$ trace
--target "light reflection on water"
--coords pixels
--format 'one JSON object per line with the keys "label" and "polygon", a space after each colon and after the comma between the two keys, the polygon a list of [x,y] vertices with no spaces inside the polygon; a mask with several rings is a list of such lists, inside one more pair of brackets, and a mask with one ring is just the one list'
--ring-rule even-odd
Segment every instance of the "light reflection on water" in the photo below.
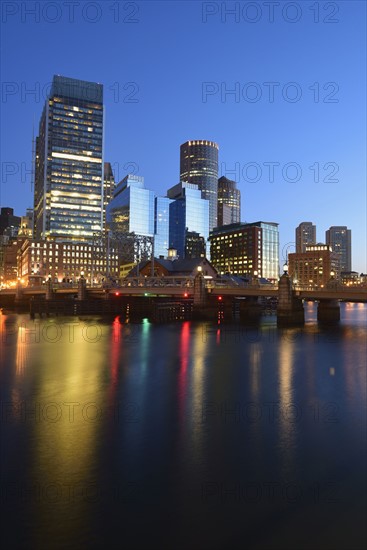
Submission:
{"label": "light reflection on water", "polygon": [[[362,547],[362,532],[365,444],[366,367],[366,305],[344,303],[340,327],[323,331],[315,325],[316,305],[307,304],[305,328],[278,330],[270,317],[257,330],[239,326],[184,322],[173,325],[122,325],[117,317],[110,323],[95,319],[58,318],[35,323],[24,316],[0,316],[2,429],[1,482],[6,521],[5,540],[36,548],[75,546],[101,547],[104,543],[111,545],[118,533],[128,548],[161,547],[226,548],[240,533],[249,548],[315,548],[323,536],[329,548],[345,548],[346,524],[355,549]],[[330,500],[329,483],[339,496],[336,502]],[[16,529],[20,517],[25,528]],[[318,509],[312,512],[318,494]],[[309,524],[317,530],[311,536]]]}

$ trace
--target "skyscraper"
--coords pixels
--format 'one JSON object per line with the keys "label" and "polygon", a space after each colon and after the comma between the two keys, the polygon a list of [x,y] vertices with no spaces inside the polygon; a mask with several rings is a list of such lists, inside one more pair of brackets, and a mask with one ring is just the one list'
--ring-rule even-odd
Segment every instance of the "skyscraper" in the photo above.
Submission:
{"label": "skyscraper", "polygon": [[215,142],[204,140],[195,140],[186,142],[180,146],[180,181],[196,184],[201,191],[203,199],[209,200],[209,231],[217,226],[217,208],[218,186],[218,146]]}
{"label": "skyscraper", "polygon": [[169,232],[170,248],[176,249],[180,258],[185,258],[185,249],[188,243],[187,238],[192,239],[188,233],[196,232],[199,236],[203,237],[209,254],[209,245],[207,242],[209,235],[208,226],[209,228],[209,201],[203,198],[202,194],[197,185],[185,182],[181,182],[168,190],[167,194],[169,198],[174,200],[170,203]]}
{"label": "skyscraper", "polygon": [[240,190],[237,189],[237,185],[235,181],[229,179],[224,176],[218,179],[218,217],[217,221],[218,227],[229,224],[240,222],[241,210],[241,197]]}
{"label": "skyscraper", "polygon": [[296,243],[296,253],[302,253],[306,251],[306,246],[312,245],[316,245],[316,226],[311,223],[313,222],[303,222],[295,229]]}
{"label": "skyscraper", "polygon": [[39,239],[49,238],[58,240],[81,241],[91,240],[94,232],[102,230],[103,178],[103,122],[104,114],[102,85],[61,76],[54,76],[49,96],[45,103],[39,126],[39,132],[36,143],[34,199],[34,238]]}
{"label": "skyscraper", "polygon": [[170,248],[169,239],[170,208],[170,204],[174,201],[167,197],[155,197],[154,206],[155,204],[154,223],[154,253],[156,257],[163,256],[167,258],[169,246]]}
{"label": "skyscraper", "polygon": [[331,246],[333,251],[338,254],[340,263],[340,272],[346,272],[351,271],[351,230],[344,226],[331,226],[326,232],[326,244]]}
{"label": "skyscraper", "polygon": [[129,174],[116,186],[113,197],[106,209],[106,215],[107,223],[115,230],[125,233],[132,233],[143,236],[153,236],[154,232],[154,192],[145,188],[144,177]]}
{"label": "skyscraper", "polygon": [[109,203],[112,199],[115,188],[115,181],[114,176],[110,162],[104,162],[104,174],[103,197],[103,220],[102,225],[103,229],[106,229],[106,209]]}

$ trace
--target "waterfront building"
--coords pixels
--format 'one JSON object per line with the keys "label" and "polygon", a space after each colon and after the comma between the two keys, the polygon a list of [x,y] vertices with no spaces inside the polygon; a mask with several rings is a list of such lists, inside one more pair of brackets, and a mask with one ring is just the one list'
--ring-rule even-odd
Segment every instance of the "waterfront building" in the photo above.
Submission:
{"label": "waterfront building", "polygon": [[117,252],[111,247],[107,250],[105,246],[100,251],[100,243],[97,247],[91,243],[83,242],[79,243],[71,242],[65,243],[52,240],[26,240],[21,242],[17,257],[18,275],[26,283],[31,281],[32,277],[41,278],[44,282],[50,278],[54,282],[71,282],[75,284],[83,274],[88,284],[97,284],[110,277],[115,278],[119,277]]}
{"label": "waterfront building", "polygon": [[331,226],[326,232],[326,244],[330,246],[335,253],[339,256],[340,264],[340,271],[351,271],[351,230],[344,226]]}
{"label": "waterfront building", "polygon": [[95,83],[79,80],[57,75],[53,77],[52,86],[41,116],[38,135],[36,139],[35,150],[34,213],[34,236],[37,240],[49,238],[61,241],[90,241],[94,233],[102,230],[103,176],[103,122],[104,118],[103,95],[103,85]]}
{"label": "waterfront building", "polygon": [[218,144],[214,142],[205,140],[192,140],[186,142],[180,146],[180,181],[196,184],[202,193],[202,197],[209,201],[209,223],[208,232],[218,225],[217,221],[218,181]]}
{"label": "waterfront building", "polygon": [[306,246],[305,252],[297,253],[292,253],[288,255],[288,271],[293,280],[297,285],[318,288],[322,288],[333,278],[339,280],[340,268],[339,255],[332,251],[331,246],[320,243],[319,244]]}
{"label": "waterfront building", "polygon": [[250,225],[243,223],[236,223],[215,228],[210,234],[210,252],[211,262],[220,274],[228,274],[248,276],[252,276],[257,275],[262,276],[261,254],[262,240],[262,231],[260,227]]}
{"label": "waterfront building", "polygon": [[169,241],[170,215],[170,204],[174,201],[167,197],[155,197],[154,202],[155,209],[154,214],[154,255],[157,257],[163,256],[165,258],[168,254],[168,250],[170,246]]}
{"label": "waterfront building", "polygon": [[[217,278],[217,271],[211,262],[205,258],[176,258],[174,259],[154,258],[154,275],[168,277],[168,276],[181,277],[193,277],[200,271],[204,278],[209,279]],[[128,275],[128,277],[145,276],[151,276],[152,272],[152,264],[151,260],[140,262],[138,266],[134,266]]]}
{"label": "waterfront building", "polygon": [[153,191],[146,189],[143,177],[129,174],[116,186],[112,199],[106,209],[106,217],[109,227],[116,231],[123,233],[130,233],[134,232],[138,235],[153,236],[154,232],[154,195]]}
{"label": "waterfront building", "polygon": [[218,227],[229,224],[240,222],[241,212],[241,194],[239,189],[237,189],[237,185],[235,181],[229,179],[223,176],[218,179],[218,216],[217,223]]}
{"label": "waterfront building", "polygon": [[[209,200],[203,198],[202,193],[197,185],[186,182],[181,182],[168,190],[167,195],[172,201],[170,205],[169,240],[170,244],[170,248],[177,250],[177,254],[180,258],[184,258],[185,254],[186,240],[188,233],[194,232],[203,238],[206,244],[209,236],[209,208],[210,210]],[[207,245],[207,253],[209,251]]]}
{"label": "waterfront building", "polygon": [[295,231],[296,245],[296,253],[301,253],[306,251],[306,246],[315,245],[316,243],[316,226],[311,223],[313,222],[301,222]]}
{"label": "waterfront building", "polygon": [[278,224],[271,222],[256,222],[252,223],[242,223],[232,224],[216,228],[210,233],[210,239],[211,260],[213,264],[220,273],[228,273],[236,275],[256,276],[274,281],[278,281],[279,271],[279,243]]}

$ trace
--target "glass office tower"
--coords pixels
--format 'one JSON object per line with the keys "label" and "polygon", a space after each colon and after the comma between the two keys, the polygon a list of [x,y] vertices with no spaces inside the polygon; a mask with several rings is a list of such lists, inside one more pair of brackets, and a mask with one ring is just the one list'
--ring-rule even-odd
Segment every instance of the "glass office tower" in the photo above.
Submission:
{"label": "glass office tower", "polygon": [[84,241],[91,240],[94,232],[102,229],[103,181],[103,121],[104,117],[103,96],[103,85],[60,76],[54,76],[50,92],[41,117],[36,145],[34,195],[34,239],[46,239]]}
{"label": "glass office tower", "polygon": [[204,237],[207,249],[207,256],[209,256],[209,245],[208,241],[209,233],[208,229],[209,225],[209,201],[203,198],[202,194],[197,185],[185,182],[181,182],[168,190],[167,194],[169,198],[174,199],[170,205],[170,215],[169,230],[170,248],[176,249],[179,257],[184,259],[185,255],[186,237],[189,232],[195,232]]}
{"label": "glass office tower", "polygon": [[145,188],[144,178],[136,175],[128,175],[116,186],[113,197],[106,209],[106,216],[107,224],[115,230],[124,233],[133,233],[144,236],[153,236],[154,232],[154,192]]}
{"label": "glass office tower", "polygon": [[103,221],[102,226],[104,231],[106,228],[106,209],[108,205],[112,199],[114,193],[115,187],[115,181],[113,171],[110,163],[105,161],[104,166],[104,175],[103,198]]}
{"label": "glass office tower", "polygon": [[259,252],[259,265],[262,266],[258,270],[262,277],[276,281],[279,279],[279,236],[278,223],[270,222],[264,222],[260,221],[246,224],[248,227],[255,226],[262,229],[261,238],[262,243]]}
{"label": "glass office tower", "polygon": [[169,242],[169,232],[170,210],[170,204],[174,201],[167,197],[155,197],[155,210],[154,233],[154,253],[155,257],[163,256],[166,258],[168,254]]}
{"label": "glass office tower", "polygon": [[196,140],[192,141],[188,141],[180,146],[180,181],[189,182],[197,185],[202,192],[202,198],[209,200],[209,231],[217,226],[217,207],[218,185],[218,146],[215,142],[204,140]]}
{"label": "glass office tower", "polygon": [[237,186],[236,182],[223,176],[218,181],[218,217],[217,221],[218,227],[229,224],[238,223],[240,222],[241,210],[241,194]]}

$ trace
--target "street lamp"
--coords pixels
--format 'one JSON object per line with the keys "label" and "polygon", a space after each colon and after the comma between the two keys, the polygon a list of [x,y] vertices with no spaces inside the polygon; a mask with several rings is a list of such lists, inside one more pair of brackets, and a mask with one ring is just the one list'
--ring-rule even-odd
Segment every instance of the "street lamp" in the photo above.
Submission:
{"label": "street lamp", "polygon": [[288,274],[288,268],[289,270],[288,265],[286,262],[283,267],[283,270],[284,274]]}

